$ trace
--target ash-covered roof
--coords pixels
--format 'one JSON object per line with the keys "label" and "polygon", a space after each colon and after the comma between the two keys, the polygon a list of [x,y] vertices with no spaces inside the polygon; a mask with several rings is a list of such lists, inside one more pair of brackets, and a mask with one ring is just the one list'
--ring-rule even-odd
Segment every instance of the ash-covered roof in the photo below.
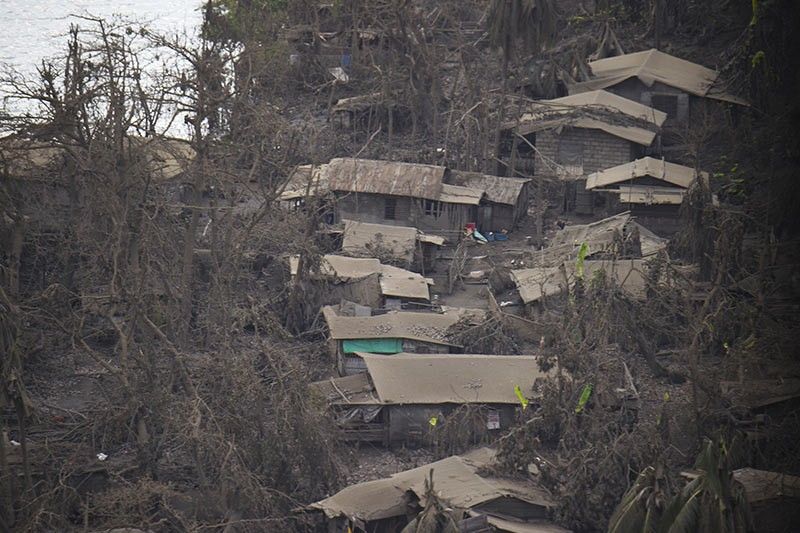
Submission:
{"label": "ash-covered roof", "polygon": [[310,505],[309,509],[323,511],[328,518],[344,517],[369,521],[402,516],[406,513],[406,492],[411,491],[425,504],[425,481],[433,470],[433,480],[437,495],[456,508],[468,509],[501,498],[512,498],[533,506],[548,508],[553,506],[552,498],[546,490],[532,481],[514,480],[490,476],[482,476],[477,473],[494,463],[496,452],[487,448],[481,448],[460,456],[453,456],[413,469],[397,473],[387,478],[352,485],[330,497]]}
{"label": "ash-covered roof", "polygon": [[330,189],[334,191],[351,192],[412,197],[436,200],[440,198],[445,171],[445,167],[412,163],[347,158],[338,158],[330,161],[323,169],[323,179],[327,179]]}
{"label": "ash-covered roof", "polygon": [[697,96],[706,97],[744,105],[748,105],[745,100],[726,93],[721,87],[718,71],[671,55],[655,49],[649,50],[596,60],[588,63],[593,75],[592,79],[568,86],[569,92],[573,94],[611,87],[631,78],[637,78],[648,87],[652,86],[656,81]]}
{"label": "ash-covered roof", "polygon": [[588,129],[598,129],[615,136],[645,146],[651,145],[658,130],[667,118],[667,114],[656,109],[603,90],[598,90],[535,103],[518,121],[506,123],[507,128],[515,128],[517,132],[524,135],[529,133],[566,126]]}
{"label": "ash-covered roof", "polygon": [[533,397],[533,387],[535,380],[551,377],[552,372],[543,372],[539,367],[539,359],[533,356],[458,354],[433,355],[400,353],[391,355],[381,355],[358,353],[366,362],[367,370],[379,400],[383,404],[441,404],[450,403],[519,404],[519,399],[515,392],[515,387],[519,387],[524,395],[529,398]]}
{"label": "ash-covered roof", "polygon": [[457,185],[485,191],[486,199],[490,202],[515,206],[526,184],[532,180],[526,179],[512,178],[489,175],[473,172],[451,170],[449,176],[450,181]]}

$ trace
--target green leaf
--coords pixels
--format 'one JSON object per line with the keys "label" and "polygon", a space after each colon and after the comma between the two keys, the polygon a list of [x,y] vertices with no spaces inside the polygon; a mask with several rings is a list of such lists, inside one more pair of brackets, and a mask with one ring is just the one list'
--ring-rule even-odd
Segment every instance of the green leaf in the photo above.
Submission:
{"label": "green leaf", "polygon": [[575,410],[576,413],[582,413],[591,395],[593,389],[592,384],[586,384],[583,388],[579,400],[578,404]]}

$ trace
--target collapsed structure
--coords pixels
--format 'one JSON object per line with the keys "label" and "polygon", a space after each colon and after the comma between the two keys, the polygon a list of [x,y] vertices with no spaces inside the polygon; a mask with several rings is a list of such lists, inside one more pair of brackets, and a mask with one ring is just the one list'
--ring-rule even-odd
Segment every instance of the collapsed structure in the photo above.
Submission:
{"label": "collapsed structure", "polygon": [[482,474],[495,460],[495,452],[487,448],[480,448],[467,454],[451,457],[413,469],[398,473],[388,478],[352,485],[332,496],[305,507],[304,512],[318,515],[330,532],[360,531],[394,531],[402,529],[427,503],[426,480],[432,480],[434,493],[458,513],[462,519],[476,518],[473,524],[483,524],[483,529],[515,533],[567,533],[549,520],[554,504],[552,498],[546,489],[532,479],[518,480]]}

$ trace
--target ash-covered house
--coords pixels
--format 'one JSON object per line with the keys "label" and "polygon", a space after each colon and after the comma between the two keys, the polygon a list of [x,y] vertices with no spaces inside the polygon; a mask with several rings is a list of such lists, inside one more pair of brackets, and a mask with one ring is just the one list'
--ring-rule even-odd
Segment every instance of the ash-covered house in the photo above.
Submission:
{"label": "ash-covered house", "polygon": [[480,448],[458,456],[453,456],[384,478],[352,485],[325,499],[310,505],[302,510],[309,520],[316,523],[313,530],[331,533],[360,532],[384,533],[399,531],[416,518],[427,503],[426,480],[432,478],[436,494],[457,514],[459,531],[494,531],[516,533],[568,533],[549,520],[556,505],[547,490],[534,479],[510,479],[487,474],[495,463],[496,452],[488,448]]}
{"label": "ash-covered house", "polygon": [[476,310],[450,309],[442,313],[426,312],[393,311],[383,314],[372,316],[370,310],[356,308],[356,313],[367,316],[342,316],[342,307],[324,306],[322,312],[328,328],[330,353],[336,362],[340,375],[349,375],[364,371],[366,367],[359,353],[395,354],[403,352],[441,354],[462,352],[463,347],[450,340],[448,330],[465,317],[479,321],[483,318],[482,313]]}
{"label": "ash-covered house", "polygon": [[327,401],[339,426],[348,440],[380,442],[384,445],[403,444],[419,445],[430,442],[438,426],[463,405],[476,406],[473,427],[466,428],[475,442],[511,425],[520,404],[517,387],[527,399],[534,399],[534,383],[553,376],[539,368],[539,359],[533,356],[430,354],[399,353],[391,356],[359,353],[366,366],[364,373],[313,383],[312,387]]}
{"label": "ash-covered house", "polygon": [[[321,297],[321,303],[329,305],[345,300],[373,308],[393,308],[397,309],[412,303],[425,303],[430,301],[430,293],[429,286],[433,281],[419,274],[394,266],[382,264],[377,258],[355,258],[329,254],[325,254],[316,269],[311,273],[310,280],[316,287]],[[291,256],[289,260],[292,279],[296,276],[299,263],[299,256]]]}
{"label": "ash-covered house", "polygon": [[678,218],[680,207],[689,188],[700,178],[707,183],[709,174],[685,166],[650,157],[647,157],[590,174],[587,178],[586,187],[592,194],[606,196],[605,208],[608,212],[621,211],[629,211],[645,226],[660,233],[673,234],[678,228]]}
{"label": "ash-covered house", "polygon": [[347,219],[379,224],[413,227],[428,233],[441,236],[451,241],[458,241],[466,225],[477,220],[479,206],[485,191],[446,183],[445,177],[448,171],[445,167],[410,163],[346,158],[332,159],[323,169],[323,174],[336,198],[336,221]]}
{"label": "ash-covered house", "polygon": [[531,194],[530,187],[531,180],[527,179],[502,177],[472,172],[456,170],[450,170],[448,178],[450,182],[456,185],[485,191],[485,198],[478,207],[477,226],[484,233],[492,232],[511,231],[527,213],[529,199]]}
{"label": "ash-covered house", "polygon": [[719,104],[732,104],[747,105],[747,101],[727,93],[718,71],[671,55],[654,49],[588,62],[592,75],[590,80],[568,85],[569,95],[574,95],[604,89],[626,98],[657,109],[667,114],[666,128],[689,123],[707,113],[714,113],[725,107]]}
{"label": "ash-covered house", "polygon": [[410,227],[368,223],[350,220],[343,220],[344,226],[342,242],[342,253],[356,257],[372,257],[395,264],[400,264],[424,273],[434,270],[442,247],[446,240],[440,236],[425,234],[416,228]]}
{"label": "ash-covered house", "polygon": [[586,174],[629,162],[649,151],[658,151],[658,133],[666,118],[666,113],[606,91],[600,90],[537,102],[516,120],[504,124],[503,159],[513,175],[520,171],[524,174],[539,176],[556,176],[566,182],[563,210],[592,215],[594,207],[591,196],[585,192],[585,178]]}

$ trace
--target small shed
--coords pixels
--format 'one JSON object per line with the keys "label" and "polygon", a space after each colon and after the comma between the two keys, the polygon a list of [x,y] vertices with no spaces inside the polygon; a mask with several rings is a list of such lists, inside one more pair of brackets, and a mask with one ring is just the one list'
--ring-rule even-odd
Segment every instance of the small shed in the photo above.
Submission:
{"label": "small shed", "polygon": [[450,309],[442,313],[426,312],[395,311],[373,316],[341,316],[333,306],[326,306],[321,309],[328,328],[331,355],[336,360],[338,371],[342,376],[364,371],[366,367],[360,353],[398,354],[402,352],[425,353],[453,353],[461,351],[461,347],[449,339],[448,330],[465,316],[472,316],[477,320],[483,319],[476,310]]}
{"label": "small shed", "polygon": [[699,177],[707,183],[709,174],[685,166],[650,157],[647,157],[590,174],[587,178],[586,189],[597,195],[606,196],[606,209],[610,211],[629,210],[644,225],[655,231],[669,234],[677,229],[679,209],[688,190]]}
{"label": "small shed", "polygon": [[727,93],[718,71],[671,55],[656,49],[642,51],[588,62],[592,75],[592,79],[567,86],[571,95],[604,89],[629,99],[657,109],[667,114],[667,125],[686,123],[708,110],[705,104],[706,100],[743,105],[747,105],[747,101]]}
{"label": "small shed", "polygon": [[[533,479],[509,479],[486,473],[495,462],[496,452],[488,448],[479,448],[459,456],[453,456],[381,479],[351,485],[328,498],[309,505],[304,511],[321,517],[330,533],[343,533],[347,531],[399,531],[418,515],[426,503],[426,481],[432,476],[437,496],[466,517],[484,521],[481,531],[494,531],[524,533],[568,533],[549,520],[555,506],[552,495]],[[474,531],[461,525],[459,531]]]}
{"label": "small shed", "polygon": [[[322,258],[318,267],[312,274],[312,281],[317,283],[322,299],[322,303],[330,305],[345,300],[373,308],[382,308],[394,301],[399,306],[409,302],[428,302],[430,298],[429,286],[433,281],[419,274],[401,268],[383,264],[378,259],[368,258],[355,258],[330,254],[326,254]],[[291,277],[296,276],[299,262],[299,256],[293,256],[289,258]]]}
{"label": "small shed", "polygon": [[348,219],[377,224],[415,227],[423,231],[455,241],[459,239],[467,223],[476,222],[478,206],[484,195],[484,191],[445,183],[446,167],[412,163],[344,158],[330,160],[323,170],[330,188],[336,196],[337,220]]}
{"label": "small shed", "polygon": [[317,383],[312,386],[322,393],[330,404],[345,434],[352,440],[376,440],[385,444],[422,444],[430,440],[430,432],[460,406],[467,404],[485,406],[481,411],[482,423],[473,430],[472,438],[479,438],[511,426],[520,401],[516,388],[528,399],[534,398],[534,382],[552,377],[554,370],[545,372],[540,369],[538,358],[533,356],[518,356],[462,354],[420,354],[398,353],[391,356],[359,353],[366,365],[366,373],[361,377],[350,376]]}
{"label": "small shed", "polygon": [[478,226],[482,232],[512,230],[527,213],[530,191],[531,180],[527,179],[501,177],[473,172],[450,170],[449,179],[452,183],[457,185],[485,191],[485,198],[478,208]]}
{"label": "small shed", "polygon": [[355,257],[371,257],[378,258],[385,262],[400,264],[427,272],[435,269],[436,260],[445,241],[443,237],[421,233],[417,228],[344,220],[344,231],[342,243],[342,252]]}
{"label": "small shed", "polygon": [[395,96],[387,96],[380,92],[341,98],[331,107],[331,117],[336,125],[341,128],[364,131],[373,131],[379,127],[390,132],[402,130],[410,121],[411,114],[408,107],[398,102]]}

